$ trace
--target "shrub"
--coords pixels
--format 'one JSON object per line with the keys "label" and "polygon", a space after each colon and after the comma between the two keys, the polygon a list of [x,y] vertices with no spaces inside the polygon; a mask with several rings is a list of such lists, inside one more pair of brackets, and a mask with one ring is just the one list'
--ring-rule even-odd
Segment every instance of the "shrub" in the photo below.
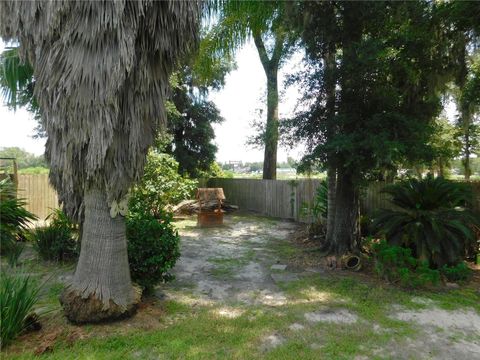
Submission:
{"label": "shrub", "polygon": [[152,291],[155,285],[163,281],[167,281],[172,278],[168,272],[175,264],[180,255],[179,248],[179,237],[177,232],[173,227],[171,223],[171,215],[162,212],[162,219],[157,219],[152,214],[145,212],[131,212],[127,217],[126,225],[127,229],[128,255],[132,280],[142,286],[147,293]]}
{"label": "shrub", "polygon": [[73,233],[77,232],[77,227],[67,216],[61,209],[55,209],[47,216],[46,220],[49,220],[50,224],[50,226],[54,226],[68,229]]}
{"label": "shrub", "polygon": [[197,178],[209,179],[210,178],[233,178],[233,173],[231,172],[229,173],[224,171],[221,167],[217,162],[213,161],[207,170],[197,170],[195,175],[194,176]]}
{"label": "shrub", "polygon": [[42,228],[38,228],[33,232],[32,237],[36,248],[41,258],[45,260],[58,261],[65,261],[75,259],[78,257],[79,251],[78,245],[79,243],[76,239],[76,231],[75,226],[62,211],[57,209],[52,212],[47,218],[51,223],[47,226]]}
{"label": "shrub", "polygon": [[25,248],[25,244],[21,242],[17,242],[15,241],[10,245],[6,255],[9,266],[13,268],[14,267],[18,264],[20,256]]}
{"label": "shrub", "polygon": [[466,262],[460,262],[460,263],[454,266],[450,266],[444,265],[440,270],[441,272],[445,277],[448,281],[456,282],[457,281],[464,281],[469,279],[472,273],[472,270],[464,263]]}
{"label": "shrub", "polygon": [[25,201],[16,197],[16,192],[14,186],[9,179],[0,180],[0,250],[2,254],[7,255],[9,251],[15,252],[17,240],[22,237],[30,222],[36,220],[36,216],[31,213],[24,208],[26,204]]}
{"label": "shrub", "polygon": [[37,284],[33,283],[29,277],[22,273],[4,272],[0,278],[0,347],[3,348],[6,346],[27,327],[29,326],[28,319],[33,307],[38,300],[38,296],[40,288]]}
{"label": "shrub", "polygon": [[142,212],[146,209],[152,213],[156,218],[161,218],[166,206],[176,204],[181,201],[192,197],[197,185],[197,181],[182,176],[178,174],[178,164],[172,156],[151,151],[148,155],[143,177],[140,183],[133,190],[129,203],[129,209],[135,212]]}
{"label": "shrub", "polygon": [[360,223],[361,235],[364,237],[375,235],[372,232],[372,220],[370,216],[364,214],[362,216],[361,214],[359,221]]}
{"label": "shrub", "polygon": [[375,269],[379,275],[383,277],[390,282],[394,283],[398,283],[402,286],[409,287],[415,287],[424,286],[428,284],[435,285],[440,281],[440,274],[438,270],[430,269],[428,263],[417,259],[413,257],[411,249],[405,248],[398,246],[391,246],[386,243],[387,242],[383,240],[373,244],[373,250],[375,257]]}
{"label": "shrub", "polygon": [[446,264],[457,264],[465,254],[465,250],[475,239],[473,228],[479,221],[472,212],[467,209],[465,205],[473,198],[467,184],[456,183],[440,178],[434,178],[429,176],[421,180],[411,179],[388,187],[383,191],[392,196],[391,202],[396,206],[395,210],[381,210],[374,219],[373,226],[380,234],[384,235],[390,244],[412,248],[417,258],[428,260],[431,267],[440,267]]}
{"label": "shrub", "polygon": [[311,204],[303,204],[301,211],[302,211],[302,215],[307,216],[312,216],[315,222],[321,222],[321,220],[327,217],[328,209],[328,185],[327,180],[322,180],[316,190],[315,196]]}

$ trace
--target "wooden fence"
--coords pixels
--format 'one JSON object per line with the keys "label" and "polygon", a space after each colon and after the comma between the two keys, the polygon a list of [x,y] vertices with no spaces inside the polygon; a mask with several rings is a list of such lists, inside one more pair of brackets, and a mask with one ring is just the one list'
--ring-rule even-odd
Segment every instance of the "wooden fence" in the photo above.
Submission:
{"label": "wooden fence", "polygon": [[[305,213],[302,209],[312,204],[317,189],[320,183],[319,179],[304,179],[292,181],[286,180],[231,179],[215,178],[203,183],[204,186],[215,187],[222,187],[228,202],[238,205],[240,209],[254,211],[264,215],[304,222],[309,222],[310,218]],[[372,182],[367,188],[362,191],[361,200],[361,212],[367,214],[371,214],[374,210],[382,208],[392,208],[388,195],[380,191],[387,185],[382,182]],[[471,182],[474,194],[474,206],[475,210],[480,211],[480,182]]]}
{"label": "wooden fence", "polygon": [[56,193],[49,183],[48,174],[18,174],[18,197],[26,199],[26,209],[34,214],[38,217],[40,222],[43,222],[47,216],[51,213],[52,209],[58,208],[58,198]]}
{"label": "wooden fence", "polygon": [[[214,178],[200,181],[200,187],[222,187],[228,201],[232,204],[238,205],[240,209],[253,211],[263,215],[305,222],[310,220],[302,209],[312,204],[317,189],[320,183],[319,179],[304,179],[292,181],[286,180],[233,179]],[[47,174],[37,174],[33,175],[19,174],[18,196],[27,200],[27,209],[39,217],[40,221],[44,220],[53,209],[58,207],[58,199],[55,191],[49,184]],[[381,192],[386,183],[373,182],[363,192],[361,198],[362,213],[370,213],[375,209],[391,207],[387,195]],[[474,208],[480,212],[480,182],[471,182],[474,194]]]}

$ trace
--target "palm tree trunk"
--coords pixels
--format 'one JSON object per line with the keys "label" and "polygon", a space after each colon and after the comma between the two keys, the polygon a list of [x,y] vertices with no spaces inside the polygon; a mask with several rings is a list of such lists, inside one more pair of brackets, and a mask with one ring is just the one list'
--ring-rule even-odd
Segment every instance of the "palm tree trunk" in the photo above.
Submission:
{"label": "palm tree trunk", "polygon": [[125,221],[123,217],[118,214],[114,219],[110,215],[109,208],[104,191],[94,187],[85,193],[85,217],[81,242],[81,252],[72,284],[61,296],[61,301],[68,319],[76,323],[91,322],[96,322],[108,319],[114,319],[132,314],[139,299],[132,285],[130,275],[127,252]]}

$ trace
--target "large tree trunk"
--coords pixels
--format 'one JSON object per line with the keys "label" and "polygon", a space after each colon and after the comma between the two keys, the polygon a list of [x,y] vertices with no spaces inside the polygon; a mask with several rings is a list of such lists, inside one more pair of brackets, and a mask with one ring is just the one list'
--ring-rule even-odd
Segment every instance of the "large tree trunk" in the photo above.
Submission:
{"label": "large tree trunk", "polygon": [[[326,119],[327,117],[326,131],[327,141],[332,141],[336,134],[335,122],[336,92],[336,67],[335,44],[330,43],[325,55],[325,69],[326,67],[325,78],[326,106]],[[326,243],[330,245],[333,241],[333,237],[335,225],[336,197],[337,174],[335,154],[331,149],[327,155],[327,179],[328,183],[327,208],[327,220]],[[332,16],[334,16],[333,9],[331,7]]]}
{"label": "large tree trunk", "polygon": [[[463,141],[464,157],[462,161],[464,168],[464,177],[469,182],[471,173],[470,164],[470,154],[471,150],[470,137],[470,125],[472,121],[472,117],[468,105],[462,102],[461,97],[457,101],[457,105],[460,110],[459,126],[463,133]],[[468,49],[467,51],[468,43],[468,38],[466,33],[460,31],[457,46],[461,46],[461,50],[459,53],[458,61],[460,65],[458,69],[457,77],[455,82],[461,91],[464,91],[468,75]]]}
{"label": "large tree trunk", "polygon": [[329,165],[327,171],[327,184],[328,188],[327,199],[327,220],[326,243],[332,245],[335,226],[336,206],[336,196],[337,176],[335,167]]}
{"label": "large tree trunk", "polygon": [[465,136],[464,134],[465,142],[464,146],[465,150],[465,155],[463,160],[464,172],[464,177],[466,181],[470,180],[471,173],[470,158],[470,148],[471,148],[469,132],[470,128],[468,127],[465,131]]}
{"label": "large tree trunk", "polygon": [[81,242],[81,252],[72,284],[64,292],[61,297],[61,301],[68,319],[75,323],[94,322],[116,319],[127,316],[133,313],[139,300],[139,294],[133,287],[131,281],[128,261],[125,222],[124,218],[119,214],[115,217],[111,218],[105,192],[98,189],[91,189],[85,193],[85,217]]}
{"label": "large tree trunk", "polygon": [[343,168],[339,168],[338,172],[336,192],[335,225],[333,233],[333,238],[330,247],[330,252],[337,256],[341,256],[351,251],[355,251],[358,247],[358,240],[360,235],[359,218],[359,190],[353,180],[351,175],[346,172]]}
{"label": "large tree trunk", "polygon": [[445,168],[444,164],[443,159],[444,158],[440,157],[438,159],[438,176],[444,178],[445,176]]}
{"label": "large tree trunk", "polygon": [[285,35],[281,30],[274,33],[275,43],[270,59],[261,36],[259,32],[253,32],[253,38],[262,64],[267,78],[267,120],[265,132],[265,146],[263,172],[263,179],[276,179],[277,154],[277,150],[279,134],[279,116],[278,107],[279,103],[278,88],[278,71],[280,60],[283,54]]}
{"label": "large tree trunk", "polygon": [[263,179],[276,179],[277,154],[277,150],[279,134],[279,130],[278,93],[277,68],[271,69],[267,75],[267,118],[266,127],[265,146],[263,172]]}
{"label": "large tree trunk", "polygon": [[[355,251],[360,233],[359,222],[359,189],[353,176],[356,169],[347,163],[348,154],[335,153],[335,162],[337,173],[335,204],[335,222],[331,242],[329,246],[329,253],[339,257],[351,251]],[[352,108],[356,103],[353,99],[359,96],[355,86],[361,78],[361,74],[352,70],[356,60],[355,44],[362,36],[361,24],[358,20],[358,4],[354,2],[343,2],[343,18],[344,22],[343,31],[344,37],[342,43],[342,66],[340,70],[341,76],[339,80],[341,91],[339,109],[343,119],[339,125],[338,131],[348,135],[355,132],[357,124],[355,120],[360,114],[359,109]],[[336,266],[340,265],[337,260]]]}

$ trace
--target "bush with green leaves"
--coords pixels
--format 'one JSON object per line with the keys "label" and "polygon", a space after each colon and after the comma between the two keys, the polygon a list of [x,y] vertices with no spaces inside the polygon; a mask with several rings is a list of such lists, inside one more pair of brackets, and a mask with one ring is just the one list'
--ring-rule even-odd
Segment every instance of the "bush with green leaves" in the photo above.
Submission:
{"label": "bush with green leaves", "polygon": [[41,286],[37,284],[28,276],[20,272],[8,271],[10,272],[3,272],[0,278],[0,349],[8,346],[15,337],[19,335],[22,331],[30,325],[28,320],[34,306],[38,300],[38,297]]}
{"label": "bush with green leaves", "polygon": [[325,221],[327,217],[328,209],[328,184],[327,180],[322,180],[316,190],[315,195],[311,203],[306,203],[302,204],[301,211],[301,215],[305,217],[309,217],[312,219],[312,223],[309,226],[309,232],[311,236],[317,236],[321,233],[325,231]]}
{"label": "bush with green leaves", "polygon": [[392,246],[383,240],[377,243],[374,243],[372,247],[375,258],[375,269],[377,273],[391,283],[398,283],[402,286],[414,288],[429,285],[437,285],[440,279],[440,272],[434,269],[430,269],[428,262],[419,260],[413,257],[411,249],[398,246]]}
{"label": "bush with green leaves", "polygon": [[185,199],[193,198],[194,192],[198,185],[197,181],[179,175],[178,170],[178,162],[170,155],[156,152],[152,150],[148,155],[143,177],[140,183],[133,188],[129,203],[129,209],[134,212],[150,211],[156,217],[160,219],[167,205],[174,205]]}
{"label": "bush with green leaves", "polygon": [[25,247],[25,243],[23,242],[18,242],[16,241],[9,245],[8,251],[6,253],[7,261],[10,267],[12,268],[17,266],[19,262],[20,257]]}
{"label": "bush with green leaves", "polygon": [[175,264],[180,255],[179,248],[179,235],[171,223],[171,215],[162,211],[160,220],[147,211],[131,212],[127,215],[126,224],[128,251],[128,255],[132,280],[140,285],[144,288],[146,293],[151,292],[155,286],[161,282],[170,280],[172,277],[168,272]]}
{"label": "bush with green leaves", "polygon": [[446,264],[455,265],[462,260],[469,245],[475,242],[474,226],[479,225],[479,217],[469,210],[468,205],[473,197],[468,184],[449,181],[439,177],[428,176],[422,179],[411,179],[386,187],[384,192],[391,195],[391,201],[396,209],[383,209],[376,214],[372,225],[380,235],[384,236],[390,244],[413,249],[415,257],[428,261],[431,268],[441,267]]}
{"label": "bush with green leaves", "polygon": [[327,180],[322,180],[316,190],[315,195],[311,203],[306,203],[302,204],[301,212],[303,216],[311,216],[315,222],[320,222],[327,217],[328,209],[328,185]]}
{"label": "bush with green leaves", "polygon": [[49,221],[49,225],[45,227],[35,229],[35,230],[32,234],[32,238],[36,249],[42,259],[53,261],[65,261],[77,259],[79,252],[79,242],[77,239],[77,232],[75,226],[61,210],[55,209],[47,218]]}
{"label": "bush with green leaves", "polygon": [[460,281],[464,281],[468,280],[471,276],[472,275],[472,271],[467,265],[465,262],[461,262],[454,266],[452,266],[444,265],[440,270],[441,274],[449,281],[454,282]]}
{"label": "bush with green leaves", "polygon": [[8,255],[9,252],[14,252],[19,248],[15,242],[21,238],[31,222],[37,219],[36,216],[25,209],[26,202],[22,199],[17,198],[15,188],[12,182],[8,178],[0,181],[0,251],[2,255]]}

